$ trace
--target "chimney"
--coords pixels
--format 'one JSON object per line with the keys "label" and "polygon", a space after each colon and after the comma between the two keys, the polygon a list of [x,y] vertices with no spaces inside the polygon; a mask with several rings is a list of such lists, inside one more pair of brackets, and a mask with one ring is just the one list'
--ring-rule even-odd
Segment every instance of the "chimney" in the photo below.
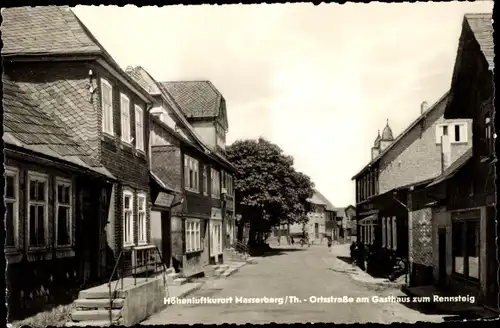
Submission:
{"label": "chimney", "polygon": [[421,114],[422,114],[428,109],[428,105],[427,101],[423,101],[421,104]]}
{"label": "chimney", "polygon": [[450,166],[451,158],[451,141],[449,136],[444,134],[441,138],[441,148],[442,168],[442,172],[443,172]]}

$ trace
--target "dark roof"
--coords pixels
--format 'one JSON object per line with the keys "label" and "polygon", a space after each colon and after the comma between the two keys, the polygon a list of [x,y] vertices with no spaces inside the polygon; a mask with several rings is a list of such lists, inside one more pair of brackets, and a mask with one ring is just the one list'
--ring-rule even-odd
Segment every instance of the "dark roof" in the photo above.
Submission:
{"label": "dark roof", "polygon": [[97,54],[101,52],[101,46],[85,33],[69,7],[65,6],[43,6],[41,7],[21,7],[7,8],[2,10],[3,21],[1,29],[4,46],[2,50],[2,54],[36,54],[40,55],[44,54],[63,53],[82,53]]}
{"label": "dark roof", "polygon": [[183,113],[188,118],[209,118],[218,117],[223,99],[221,94],[213,85],[210,81],[176,81],[174,82],[161,82],[161,84],[172,97],[179,106]]}
{"label": "dark roof", "polygon": [[445,103],[448,97],[449,93],[450,92],[446,92],[439,100],[423,113],[412,123],[401,133],[398,136],[393,142],[389,145],[376,157],[372,160],[361,170],[357,174],[352,177],[352,180],[354,180],[371,166],[378,162],[383,157],[405,136],[415,127],[426,117],[433,111],[439,107],[439,105]]}
{"label": "dark roof", "polygon": [[332,204],[320,191],[316,190],[315,191],[315,195],[317,198],[316,200],[320,202],[322,206],[323,205],[326,205],[326,210],[330,211],[334,211],[334,207]]}
{"label": "dark roof", "polygon": [[6,143],[20,147],[74,164],[84,168],[89,169],[109,177],[114,177],[107,170],[100,166],[99,162],[91,156],[92,152],[91,148],[81,139],[76,135],[71,132],[70,128],[55,116],[47,113],[35,102],[34,98],[22,89],[5,74],[3,80],[4,139]]}
{"label": "dark roof", "polygon": [[68,6],[47,6],[29,7],[20,7],[6,8],[2,10],[3,23],[1,27],[4,46],[2,50],[2,56],[50,56],[54,55],[63,56],[79,55],[100,56],[104,59],[129,83],[141,93],[143,97],[147,96],[148,100],[152,101],[151,96],[146,92],[124,71]]}
{"label": "dark roof", "polygon": [[493,35],[492,14],[486,13],[475,13],[471,14],[465,14],[464,20],[469,26],[489,66],[489,70],[493,70],[494,66],[494,44]]}
{"label": "dark roof", "polygon": [[438,184],[449,179],[454,176],[454,174],[458,172],[458,170],[464,166],[472,157],[473,153],[471,148],[469,148],[466,152],[455,161],[438,177],[428,185],[426,187],[430,187]]}
{"label": "dark roof", "polygon": [[[174,113],[193,137],[207,154],[211,158],[221,162],[236,172],[237,171],[233,164],[225,158],[215,151],[211,149],[211,147],[204,142],[202,137],[198,134],[184,116],[182,109],[167,90],[163,83],[157,82],[145,69],[140,66],[134,68],[130,67],[127,69],[127,73],[139,84],[147,91],[151,93],[161,93],[172,109]],[[183,141],[187,142],[186,138],[182,138]]]}

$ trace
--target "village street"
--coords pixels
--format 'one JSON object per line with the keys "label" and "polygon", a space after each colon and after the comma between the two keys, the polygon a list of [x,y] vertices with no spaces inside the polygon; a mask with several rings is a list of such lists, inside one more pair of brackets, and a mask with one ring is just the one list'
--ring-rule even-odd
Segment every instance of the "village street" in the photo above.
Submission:
{"label": "village street", "polygon": [[[237,323],[265,323],[326,322],[341,323],[370,322],[381,323],[426,321],[441,322],[443,317],[425,315],[397,303],[389,303],[383,304],[370,302],[365,304],[347,303],[343,304],[314,303],[310,301],[311,296],[322,297],[367,297],[396,295],[405,296],[398,288],[372,285],[354,280],[348,274],[349,265],[335,257],[340,254],[348,255],[348,245],[335,246],[334,250],[330,253],[325,245],[306,247],[282,245],[273,255],[258,258],[258,264],[245,266],[234,275],[226,279],[210,280],[197,292],[187,297],[219,299],[233,297],[232,303],[226,304],[218,304],[188,305],[178,304],[170,306],[162,312],[151,317],[142,323],[149,324]],[[288,296],[287,304],[235,304],[236,297],[251,298],[284,298]],[[303,302],[291,305],[294,296]]]}

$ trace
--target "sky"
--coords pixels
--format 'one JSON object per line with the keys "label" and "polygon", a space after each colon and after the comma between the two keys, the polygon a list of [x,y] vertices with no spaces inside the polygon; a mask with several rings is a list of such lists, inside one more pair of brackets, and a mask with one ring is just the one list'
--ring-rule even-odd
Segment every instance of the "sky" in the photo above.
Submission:
{"label": "sky", "polygon": [[493,1],[482,2],[331,4],[293,4],[168,6],[157,7],[78,6],[73,10],[120,66],[143,66],[157,81],[190,80],[210,80],[225,97],[229,121],[228,144],[240,139],[263,137],[279,145],[285,153],[294,157],[296,169],[310,176],[318,189],[338,208],[355,204],[355,186],[351,178],[371,160],[371,148],[379,130],[384,129],[387,119],[395,137],[420,115],[420,104],[426,100],[430,106],[449,89],[464,14],[471,12],[492,12]]}

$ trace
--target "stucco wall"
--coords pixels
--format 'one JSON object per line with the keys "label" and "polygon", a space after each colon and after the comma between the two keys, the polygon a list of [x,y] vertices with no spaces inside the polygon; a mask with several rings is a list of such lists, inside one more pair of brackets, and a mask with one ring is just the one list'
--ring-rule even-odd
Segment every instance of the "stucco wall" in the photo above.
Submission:
{"label": "stucco wall", "polygon": [[418,182],[438,176],[442,172],[441,163],[441,144],[436,143],[436,128],[439,124],[446,123],[454,123],[467,122],[467,143],[451,144],[451,162],[456,160],[472,146],[472,127],[471,120],[445,120],[443,115],[446,102],[442,102],[428,117],[424,118],[422,122],[418,124],[393,147],[380,161],[379,186],[379,192],[384,193],[396,187]]}
{"label": "stucco wall", "polygon": [[194,129],[200,136],[209,146],[214,147],[216,146],[216,132],[214,123],[210,122],[192,122],[192,125]]}

